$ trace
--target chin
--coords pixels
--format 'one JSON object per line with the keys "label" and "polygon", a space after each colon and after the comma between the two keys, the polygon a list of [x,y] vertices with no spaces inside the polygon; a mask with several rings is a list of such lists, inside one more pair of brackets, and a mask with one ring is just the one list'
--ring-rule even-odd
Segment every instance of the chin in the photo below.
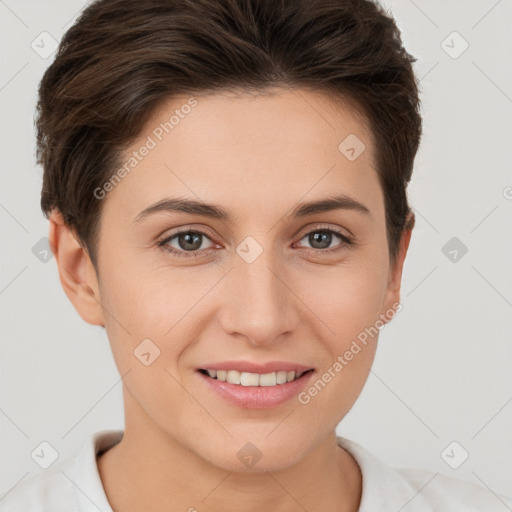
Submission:
{"label": "chin", "polygon": [[239,473],[252,473],[275,472],[286,469],[300,461],[305,453],[297,450],[298,443],[289,438],[286,444],[283,439],[276,437],[273,443],[264,439],[252,443],[249,436],[244,436],[244,440],[232,440],[225,444],[212,442],[210,446],[203,449],[198,455],[213,465],[224,470]]}

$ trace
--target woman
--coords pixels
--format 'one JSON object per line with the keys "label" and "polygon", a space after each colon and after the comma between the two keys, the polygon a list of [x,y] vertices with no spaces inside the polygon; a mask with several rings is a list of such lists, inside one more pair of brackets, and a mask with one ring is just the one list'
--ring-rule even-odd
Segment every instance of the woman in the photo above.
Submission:
{"label": "woman", "polygon": [[477,486],[426,471],[389,468],[353,441],[336,436],[335,429],[356,401],[369,375],[380,330],[399,311],[402,270],[415,220],[405,195],[421,135],[417,82],[394,20],[373,1],[258,0],[100,0],[89,5],[63,38],[56,58],[41,80],[38,109],[38,161],[45,168],[41,205],[50,222],[49,236],[64,290],[80,315],[89,324],[104,326],[123,382],[125,431],[100,431],[90,437],[76,456],[13,488],[0,502],[0,510],[96,510],[121,512],[183,510],[361,511],[500,510],[512,501]]}

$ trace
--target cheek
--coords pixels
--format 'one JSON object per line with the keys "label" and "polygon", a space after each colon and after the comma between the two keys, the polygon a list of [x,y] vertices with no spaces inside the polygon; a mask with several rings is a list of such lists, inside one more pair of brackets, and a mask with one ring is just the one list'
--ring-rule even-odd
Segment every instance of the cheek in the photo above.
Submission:
{"label": "cheek", "polygon": [[[299,400],[308,410],[311,417],[325,418],[327,410],[334,427],[350,409],[361,392],[367,379],[375,356],[379,331],[375,324],[378,319],[382,302],[382,286],[378,283],[379,273],[368,274],[364,280],[358,272],[351,273],[347,270],[336,279],[326,279],[323,286],[310,287],[313,292],[307,302],[318,317],[316,324],[324,334],[317,342],[322,345],[319,351],[320,362],[317,374]],[[323,283],[316,279],[316,285]]]}
{"label": "cheek", "polygon": [[376,322],[381,311],[385,294],[386,280],[385,263],[374,259],[370,261],[362,259],[358,262],[348,262],[335,268],[317,268],[296,276],[295,283],[301,283],[298,294],[315,314],[319,320],[325,324],[326,330],[342,349],[345,342],[358,335],[358,333]]}
{"label": "cheek", "polygon": [[318,377],[321,380],[312,391],[311,400],[313,408],[318,407],[318,413],[331,404],[337,404],[336,410],[347,411],[361,391],[368,376],[375,354],[379,331],[376,325],[382,310],[386,281],[386,259],[378,255],[374,258],[362,258],[357,262],[353,261],[337,268],[333,268],[328,271],[324,268],[300,277],[302,296],[307,298],[306,303],[315,314],[316,324],[323,334],[321,339],[325,351]]}
{"label": "cheek", "polygon": [[149,403],[155,389],[168,403],[178,391],[176,382],[172,377],[181,380],[190,369],[183,358],[191,344],[191,340],[201,339],[201,331],[204,327],[199,316],[201,299],[212,287],[215,282],[205,276],[195,278],[188,273],[177,270],[151,269],[142,266],[131,268],[125,262],[112,268],[103,281],[102,301],[105,307],[105,326],[115,362],[121,375],[131,372],[125,382],[133,394],[139,396],[141,403]]}
{"label": "cheek", "polygon": [[157,418],[163,411],[174,410],[174,419],[179,416],[176,404],[181,400],[187,400],[188,395],[184,394],[179,383],[182,379],[178,366],[182,353],[186,350],[187,337],[179,335],[187,324],[187,312],[190,308],[189,301],[168,282],[163,282],[147,274],[125,273],[127,269],[120,265],[104,279],[102,301],[107,311],[105,326],[115,362],[128,394],[127,399],[131,407],[141,407],[149,416]]}
{"label": "cheek", "polygon": [[207,291],[208,286],[185,272],[181,272],[177,269],[148,268],[148,266],[126,262],[112,267],[104,280],[102,298],[111,314],[110,325],[114,318],[124,325],[128,331],[136,336],[153,337],[160,339],[165,338],[173,327],[199,299]]}

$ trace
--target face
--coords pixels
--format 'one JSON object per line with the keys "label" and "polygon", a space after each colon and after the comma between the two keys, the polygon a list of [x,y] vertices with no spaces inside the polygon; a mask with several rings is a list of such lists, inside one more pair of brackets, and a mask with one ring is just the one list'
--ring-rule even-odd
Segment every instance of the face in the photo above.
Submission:
{"label": "face", "polygon": [[[156,431],[217,466],[240,471],[245,469],[235,454],[249,441],[265,456],[258,463],[257,470],[273,470],[294,464],[325,439],[351,408],[363,388],[373,360],[378,336],[375,330],[391,318],[399,301],[400,263],[391,269],[386,236],[384,200],[374,165],[374,148],[366,126],[349,107],[317,92],[278,90],[269,95],[222,94],[177,98],[158,109],[124,157],[134,157],[120,181],[107,187],[99,239],[98,313],[106,329],[124,385],[126,428]],[[291,364],[312,370],[293,384],[254,387],[235,402],[220,391],[223,385],[197,370],[217,368],[228,360],[233,370],[239,362]],[[215,205],[218,210],[164,209],[141,213],[157,203],[170,198]],[[343,197],[346,201],[328,208],[303,208],[305,204]],[[262,402],[254,402],[255,390],[267,393]],[[171,127],[168,119],[177,110]],[[291,388],[287,395],[278,386]]]}

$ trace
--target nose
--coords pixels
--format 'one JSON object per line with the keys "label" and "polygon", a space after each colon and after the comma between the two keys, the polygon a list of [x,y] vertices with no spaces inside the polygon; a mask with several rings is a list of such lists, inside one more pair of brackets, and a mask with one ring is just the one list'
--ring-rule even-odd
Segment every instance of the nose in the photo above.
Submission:
{"label": "nose", "polygon": [[278,258],[272,250],[266,249],[253,261],[246,258],[243,253],[234,255],[232,269],[226,277],[224,293],[226,298],[219,313],[220,323],[225,333],[245,339],[254,345],[272,345],[280,338],[292,332],[296,329],[299,320],[298,301],[287,279],[286,263]]}

